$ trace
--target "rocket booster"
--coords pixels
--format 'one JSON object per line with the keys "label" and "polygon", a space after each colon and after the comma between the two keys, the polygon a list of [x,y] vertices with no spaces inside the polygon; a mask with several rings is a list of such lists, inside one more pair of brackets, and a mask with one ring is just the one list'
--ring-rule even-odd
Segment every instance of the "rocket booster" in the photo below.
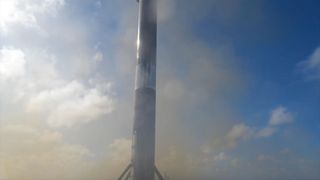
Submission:
{"label": "rocket booster", "polygon": [[133,180],[154,180],[155,164],[155,123],[156,101],[156,57],[157,35],[157,21],[156,0],[138,0],[139,4],[138,36],[137,41],[137,57],[135,87],[135,96],[134,119],[133,135],[132,158],[132,174]]}

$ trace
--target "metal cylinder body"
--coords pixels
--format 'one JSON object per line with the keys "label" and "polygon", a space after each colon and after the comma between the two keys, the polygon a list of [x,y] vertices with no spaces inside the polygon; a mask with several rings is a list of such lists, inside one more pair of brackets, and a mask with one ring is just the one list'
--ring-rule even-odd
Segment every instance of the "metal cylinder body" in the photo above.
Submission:
{"label": "metal cylinder body", "polygon": [[155,129],[156,95],[156,57],[157,35],[157,21],[156,0],[139,0],[139,15],[138,28],[137,51],[136,77],[135,88],[135,99],[134,118],[133,137],[132,156],[133,180],[154,180],[155,164]]}

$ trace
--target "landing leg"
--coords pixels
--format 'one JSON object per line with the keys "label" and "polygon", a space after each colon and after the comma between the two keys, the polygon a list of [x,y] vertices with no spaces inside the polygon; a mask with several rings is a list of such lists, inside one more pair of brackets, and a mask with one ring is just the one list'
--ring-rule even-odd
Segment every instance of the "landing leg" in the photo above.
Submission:
{"label": "landing leg", "polygon": [[159,171],[155,165],[155,173],[159,180],[164,180],[164,179]]}
{"label": "landing leg", "polygon": [[123,172],[118,179],[118,180],[122,180],[124,176],[125,178],[126,176],[125,180],[126,180],[130,177],[131,173],[130,170],[132,166],[132,164],[129,164]]}
{"label": "landing leg", "polygon": [[[131,176],[132,163],[131,165],[130,163],[123,172],[118,179],[119,180],[129,180]],[[154,167],[154,171],[158,180],[165,180],[155,165]]]}

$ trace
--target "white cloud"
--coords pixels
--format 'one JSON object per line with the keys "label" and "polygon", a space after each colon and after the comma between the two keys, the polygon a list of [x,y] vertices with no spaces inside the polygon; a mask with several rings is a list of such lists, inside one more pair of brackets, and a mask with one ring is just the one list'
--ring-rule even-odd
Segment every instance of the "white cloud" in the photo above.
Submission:
{"label": "white cloud", "polygon": [[64,0],[1,0],[0,3],[0,31],[7,33],[9,30],[10,25],[13,25],[18,24],[27,27],[32,27],[39,28],[39,26],[37,18],[37,14],[48,14],[55,15],[57,11],[60,7],[64,5]]}
{"label": "white cloud", "polygon": [[274,109],[271,113],[270,118],[268,124],[264,127],[260,129],[260,128],[253,127],[243,124],[237,124],[233,126],[226,136],[225,139],[227,146],[232,148],[237,145],[238,142],[245,139],[261,138],[265,138],[273,136],[278,130],[275,126],[279,125],[286,124],[293,122],[294,118],[293,114],[286,109],[285,107],[281,106],[279,107]]}
{"label": "white cloud", "polygon": [[252,128],[243,124],[238,124],[234,126],[233,126],[231,130],[230,130],[226,136],[227,144],[228,147],[235,147],[238,142],[238,141],[251,137],[254,132]]}
{"label": "white cloud", "polygon": [[47,119],[48,124],[53,127],[70,127],[76,124],[81,123],[87,123],[97,119],[102,116],[108,114],[112,112],[114,108],[114,102],[110,95],[98,88],[100,87],[87,88],[82,84],[76,81],[71,82],[64,85],[64,86],[49,90],[44,90],[40,92],[36,95],[31,97],[27,105],[28,112],[36,112],[41,113],[48,114]]}
{"label": "white cloud", "polygon": [[21,3],[17,0],[1,0],[0,3],[0,26],[1,30],[6,31],[7,31],[7,26],[11,23],[20,23],[27,26],[28,25],[32,25],[36,23],[35,17],[31,14],[29,14],[19,8],[18,5]]}
{"label": "white cloud", "polygon": [[281,106],[275,109],[271,112],[271,116],[269,122],[270,125],[278,125],[292,123],[294,119],[294,117],[292,113],[288,111],[285,107]]}
{"label": "white cloud", "polygon": [[314,51],[309,57],[307,60],[303,61],[298,64],[298,67],[302,68],[303,72],[305,72],[308,76],[308,78],[313,79],[320,79],[320,47],[317,47]]}
{"label": "white cloud", "polygon": [[291,112],[287,111],[288,110],[284,107],[280,106],[280,107],[274,109],[271,113],[269,121],[267,125],[261,128],[253,127],[254,126],[249,126],[243,123],[234,125],[223,138],[219,139],[218,140],[216,145],[219,146],[231,148],[234,148],[240,141],[248,139],[252,139],[267,138],[272,136],[279,130],[276,126],[293,122],[294,118],[294,117]]}
{"label": "white cloud", "polygon": [[273,135],[273,134],[277,132],[277,129],[276,128],[267,126],[267,127],[264,128],[257,132],[256,136],[259,137],[269,137]]}
{"label": "white cloud", "polygon": [[317,47],[311,56],[308,61],[308,64],[309,68],[315,68],[319,69],[320,67],[320,47],[318,47],[318,49]]}
{"label": "white cloud", "polygon": [[19,49],[18,49],[3,47],[0,51],[0,78],[8,78],[20,76],[24,75],[25,71],[25,66],[26,62],[24,52]]}
{"label": "white cloud", "polygon": [[[111,113],[114,109],[115,103],[110,90],[111,84],[104,81],[95,82],[93,77],[90,79],[87,85],[79,80],[68,80],[62,77],[62,73],[56,69],[56,58],[52,55],[44,50],[35,52],[28,50],[23,51],[19,49],[3,47],[0,51],[0,73],[1,93],[3,96],[3,102],[7,107],[9,102],[14,103],[12,108],[7,108],[10,112],[15,110],[15,114],[25,113],[26,112],[31,114],[24,114],[28,117],[32,114],[39,119],[47,119],[47,124],[53,127],[70,127],[76,124],[84,124],[98,119],[104,115]],[[16,106],[21,106],[25,107],[25,112],[18,111]],[[7,109],[3,112],[10,115]],[[0,120],[6,121],[3,115]],[[102,54],[96,56],[98,58],[102,58]],[[5,81],[9,79],[10,77],[11,81]]]}

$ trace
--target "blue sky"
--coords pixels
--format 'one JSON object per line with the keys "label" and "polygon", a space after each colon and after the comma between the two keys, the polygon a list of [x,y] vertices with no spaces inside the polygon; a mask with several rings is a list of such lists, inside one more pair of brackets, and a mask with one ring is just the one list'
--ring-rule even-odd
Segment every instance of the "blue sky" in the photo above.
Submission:
{"label": "blue sky", "polygon": [[200,21],[194,22],[194,33],[209,44],[222,43],[232,47],[234,53],[239,59],[239,66],[246,72],[249,79],[248,90],[244,97],[238,101],[236,106],[244,117],[254,119],[253,112],[260,112],[266,115],[266,109],[271,108],[275,104],[284,104],[297,113],[297,123],[311,133],[315,135],[319,132],[318,112],[319,102],[319,88],[317,80],[311,79],[299,68],[299,63],[308,59],[318,46],[320,39],[320,25],[318,21],[320,14],[317,7],[318,1],[305,1],[307,2],[295,1],[260,1],[255,3],[244,1],[237,13],[237,17],[227,22],[220,22],[215,15],[215,10],[206,15],[207,16]]}
{"label": "blue sky", "polygon": [[[251,1],[247,0],[159,0],[159,8],[157,80],[157,164],[160,170],[175,179],[319,179],[320,158],[320,110],[320,21],[319,2],[315,0],[300,1],[272,0]],[[139,9],[135,0],[127,1],[97,0],[93,1],[79,0],[0,0],[0,180],[50,180],[54,177],[62,180],[115,179],[130,161],[133,108],[133,92],[136,56],[137,13]]]}

